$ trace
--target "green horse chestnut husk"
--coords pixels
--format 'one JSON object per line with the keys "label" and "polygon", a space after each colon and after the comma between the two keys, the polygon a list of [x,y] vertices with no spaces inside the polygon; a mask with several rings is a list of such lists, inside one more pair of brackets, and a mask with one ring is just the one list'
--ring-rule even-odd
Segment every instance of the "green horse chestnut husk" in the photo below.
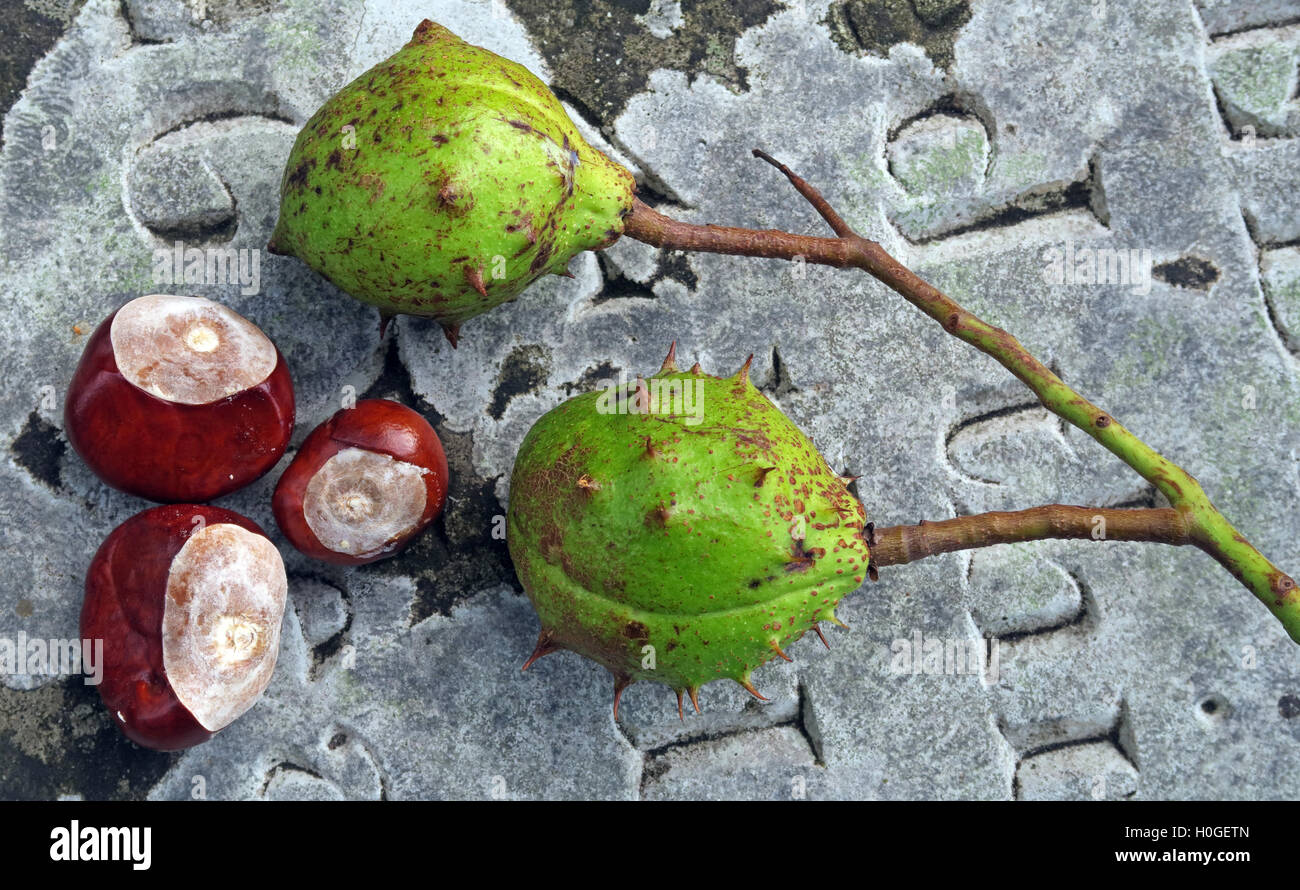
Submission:
{"label": "green horse chestnut husk", "polygon": [[506,540],[518,575],[542,622],[537,648],[525,667],[549,652],[567,648],[602,663],[615,677],[615,716],[622,691],[634,681],[665,683],[677,693],[680,714],[683,693],[698,707],[699,687],[712,680],[730,678],[761,699],[751,679],[754,671],[811,630],[821,636],[820,622],[838,623],[835,606],[870,574],[869,528],[862,505],[811,442],[749,379],[749,361],[731,378],[712,377],[698,367],[679,372],[672,351],[658,373],[622,388],[586,393],[566,401],[542,417],[525,436],[512,471]]}
{"label": "green horse chestnut husk", "polygon": [[377,306],[383,315],[408,314],[437,319],[454,346],[462,322],[511,299],[544,274],[567,274],[567,262],[577,253],[606,246],[618,238],[633,201],[634,177],[584,140],[550,90],[523,66],[465,42],[440,25],[425,20],[405,47],[343,88],[313,115],[295,141],[282,178],[280,215],[269,246],[271,252],[294,255],[356,299]]}

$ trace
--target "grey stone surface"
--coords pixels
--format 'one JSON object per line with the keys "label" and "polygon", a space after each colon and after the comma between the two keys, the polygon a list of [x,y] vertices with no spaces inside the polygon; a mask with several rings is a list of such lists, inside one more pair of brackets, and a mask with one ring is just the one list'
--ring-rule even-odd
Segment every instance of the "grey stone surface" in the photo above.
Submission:
{"label": "grey stone surface", "polygon": [[636,15],[615,4],[509,4],[484,0],[254,3],[87,0],[5,118],[0,193],[4,222],[0,429],[0,636],[75,637],[84,570],[103,536],[146,504],[106,489],[65,445],[60,402],[89,330],[126,298],[153,291],[199,293],[231,304],[274,338],[292,367],[299,400],[296,443],[351,395],[398,396],[429,414],[446,444],[455,478],[444,519],[401,558],[354,570],[320,566],[293,551],[275,531],[268,500],[277,472],[221,502],[271,529],[292,576],[279,665],[264,699],[214,740],[180,755],[152,755],[117,737],[90,686],[42,676],[0,677],[0,797],[215,798],[1293,798],[1300,794],[1299,652],[1261,606],[1200,552],[1144,545],[1065,541],[944,556],[889,570],[844,603],[827,652],[812,638],[755,675],[767,705],[724,683],[704,687],[699,717],[659,686],[632,686],[615,721],[607,672],[567,652],[519,672],[538,628],[493,528],[507,501],[509,472],[520,439],[543,412],[603,377],[655,369],[671,339],[686,359],[728,373],[753,351],[755,379],[848,474],[878,526],[1054,501],[1106,505],[1159,503],[1152,490],[1084,435],[1048,416],[1001,367],[953,340],[879,284],[853,273],[707,255],[679,256],[625,241],[467,325],[454,352],[434,323],[403,317],[381,342],[375,316],[292,260],[260,253],[259,281],[156,282],[156,248],[262,249],[275,220],[280,172],[297,128],[334,90],[398,48],[425,15],[555,81],[582,129],[631,168],[670,213],[687,219],[824,232],[823,224],[749,148],[762,146],[820,186],[850,222],[978,314],[1008,329],[1067,380],[1198,477],[1217,504],[1279,566],[1300,571],[1300,409],[1297,278],[1295,3],[922,2],[904,23],[916,40],[857,45],[841,23],[862,20],[872,3],[653,3]]}
{"label": "grey stone surface", "polygon": [[642,798],[648,800],[682,799],[703,800],[740,797],[757,800],[789,800],[823,796],[824,771],[818,767],[804,737],[790,727],[776,727],[750,733],[737,733],[699,742],[689,747],[671,749],[647,761],[641,787]]}
{"label": "grey stone surface", "polygon": [[1235,132],[1264,136],[1295,136],[1300,123],[1300,106],[1295,97],[1299,27],[1253,29],[1215,42],[1209,56],[1208,69],[1226,119]]}
{"label": "grey stone surface", "polygon": [[1131,798],[1137,790],[1137,772],[1114,746],[1099,741],[1045,752],[1023,759],[1017,772],[1017,800],[1115,800]]}
{"label": "grey stone surface", "polygon": [[1262,251],[1260,260],[1262,285],[1281,335],[1289,346],[1300,342],[1300,306],[1300,250],[1295,247],[1285,247],[1281,249]]}
{"label": "grey stone surface", "polygon": [[165,42],[193,34],[211,33],[243,18],[269,10],[273,5],[272,0],[128,0],[125,5],[126,16],[135,38],[143,42]]}
{"label": "grey stone surface", "polygon": [[1283,22],[1293,22],[1300,18],[1300,4],[1293,0],[1195,0],[1196,8],[1207,31],[1215,37]]}

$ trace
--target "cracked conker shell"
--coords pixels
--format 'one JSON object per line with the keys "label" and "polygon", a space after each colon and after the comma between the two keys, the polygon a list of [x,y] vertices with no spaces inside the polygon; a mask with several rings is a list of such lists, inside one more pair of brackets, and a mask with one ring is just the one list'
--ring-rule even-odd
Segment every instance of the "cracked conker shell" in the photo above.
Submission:
{"label": "cracked conker shell", "polygon": [[634,179],[628,171],[585,142],[548,88],[523,66],[465,42],[440,25],[425,20],[405,47],[343,88],[314,114],[297,137],[284,172],[279,219],[269,249],[295,256],[354,297],[389,314],[405,313],[438,319],[454,346],[460,323],[514,297],[544,273],[564,273],[569,259],[581,251],[607,246],[618,239],[633,201]]}
{"label": "cracked conker shell", "polygon": [[398,553],[436,518],[444,505],[448,484],[448,466],[440,440],[432,427],[420,414],[394,401],[370,398],[342,410],[312,431],[277,484],[272,506],[279,527],[292,544],[306,555],[329,562],[352,565],[372,562]]}
{"label": "cracked conker shell", "polygon": [[116,725],[135,743],[158,750],[176,750],[202,743],[254,705],[271,679],[278,653],[280,627],[286,600],[287,580],[279,552],[256,524],[239,514],[216,507],[186,504],[158,506],[138,514],[114,529],[98,550],[87,573],[81,619],[82,639],[103,641],[103,672],[99,692]]}
{"label": "cracked conker shell", "polygon": [[287,447],[294,421],[294,394],[288,368],[278,349],[256,326],[226,307],[201,297],[149,295],[128,302],[98,327],[89,340],[70,383],[65,406],[65,431],[72,447],[100,479],[122,491],[160,502],[207,501],[248,485],[273,467]]}
{"label": "cracked conker shell", "polygon": [[811,442],[748,378],[748,361],[738,374],[725,380],[698,371],[678,372],[671,351],[660,373],[616,392],[612,389],[576,396],[548,412],[527,432],[512,470],[506,540],[520,580],[543,626],[532,660],[557,649],[570,649],[604,664],[615,676],[616,698],[630,682],[659,681],[694,700],[701,684],[728,677],[755,694],[751,673],[823,621],[837,622],[835,605],[864,581],[870,561],[863,508]]}

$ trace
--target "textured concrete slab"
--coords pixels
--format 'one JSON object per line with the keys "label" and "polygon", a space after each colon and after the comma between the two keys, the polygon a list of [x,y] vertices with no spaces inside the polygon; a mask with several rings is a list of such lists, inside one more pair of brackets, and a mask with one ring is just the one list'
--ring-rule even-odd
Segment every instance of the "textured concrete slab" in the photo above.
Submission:
{"label": "textured concrete slab", "polygon": [[[632,686],[615,721],[608,673],[568,652],[518,672],[538,630],[498,534],[514,454],[529,426],[549,408],[604,379],[656,369],[670,340],[685,360],[730,373],[753,351],[753,377],[855,483],[871,520],[886,525],[1051,502],[1125,506],[1161,503],[1154,491],[1085,436],[1044,412],[1017,382],[865,276],[775,262],[662,252],[631,242],[572,261],[573,279],[552,278],[466,327],[454,352],[435,323],[402,317],[381,341],[376,316],[291,259],[266,254],[282,167],[297,129],[334,90],[398,48],[426,15],[551,81],[585,133],[630,167],[664,211],[689,220],[823,232],[823,224],[750,149],[761,146],[820,186],[851,223],[977,313],[1010,330],[1068,381],[1194,474],[1225,513],[1279,566],[1300,571],[1300,386],[1300,211],[1296,103],[1297,3],[826,0],[535,4],[524,1],[92,0],[41,12],[62,35],[37,63],[4,121],[0,197],[4,224],[0,428],[0,638],[76,636],[83,573],[111,528],[147,505],[103,486],[65,445],[60,403],[89,331],[122,301],[153,290],[201,294],[227,303],[259,324],[287,356],[300,400],[294,444],[350,397],[394,396],[426,413],[444,438],[454,478],[445,516],[401,558],[354,570],[320,565],[294,552],[275,531],[268,501],[277,473],[221,501],[269,528],[287,560],[291,597],[276,676],[261,703],[210,742],[178,755],[147,753],[116,735],[93,689],[74,677],[0,676],[0,796],[206,798],[1293,798],[1300,795],[1300,652],[1262,608],[1207,557],[1189,549],[1079,541],[997,548],[890,569],[843,604],[829,653],[809,638],[754,676],[769,704],[720,683],[703,688],[699,717],[662,687]],[[178,249],[244,251],[243,276],[192,280],[158,257]]]}

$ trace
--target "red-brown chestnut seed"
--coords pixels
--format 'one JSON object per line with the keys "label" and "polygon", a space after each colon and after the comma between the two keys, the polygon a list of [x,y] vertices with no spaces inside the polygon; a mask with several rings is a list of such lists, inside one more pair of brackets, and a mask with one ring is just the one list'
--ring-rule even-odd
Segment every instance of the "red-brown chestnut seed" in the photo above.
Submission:
{"label": "red-brown chestnut seed", "polygon": [[81,620],[82,639],[103,641],[103,671],[99,692],[115,723],[135,743],[158,750],[176,750],[202,743],[254,705],[270,681],[278,655],[280,628],[286,601],[287,579],[279,551],[254,522],[236,513],[217,507],[184,504],[154,507],[132,517],[115,529],[99,548],[88,571]]}
{"label": "red-brown chestnut seed", "polygon": [[113,487],[160,502],[207,501],[243,487],[271,469],[286,449],[294,421],[294,396],[288,368],[278,349],[256,326],[228,308],[201,297],[149,295],[128,302],[101,324],[91,337],[70,384],[65,407],[65,429],[69,442],[95,474]]}
{"label": "red-brown chestnut seed", "polygon": [[310,434],[277,485],[273,498],[274,517],[288,540],[304,554],[329,562],[354,565],[372,562],[397,553],[434,520],[444,505],[448,483],[446,455],[434,430],[420,414],[394,401],[371,398],[339,411]]}

